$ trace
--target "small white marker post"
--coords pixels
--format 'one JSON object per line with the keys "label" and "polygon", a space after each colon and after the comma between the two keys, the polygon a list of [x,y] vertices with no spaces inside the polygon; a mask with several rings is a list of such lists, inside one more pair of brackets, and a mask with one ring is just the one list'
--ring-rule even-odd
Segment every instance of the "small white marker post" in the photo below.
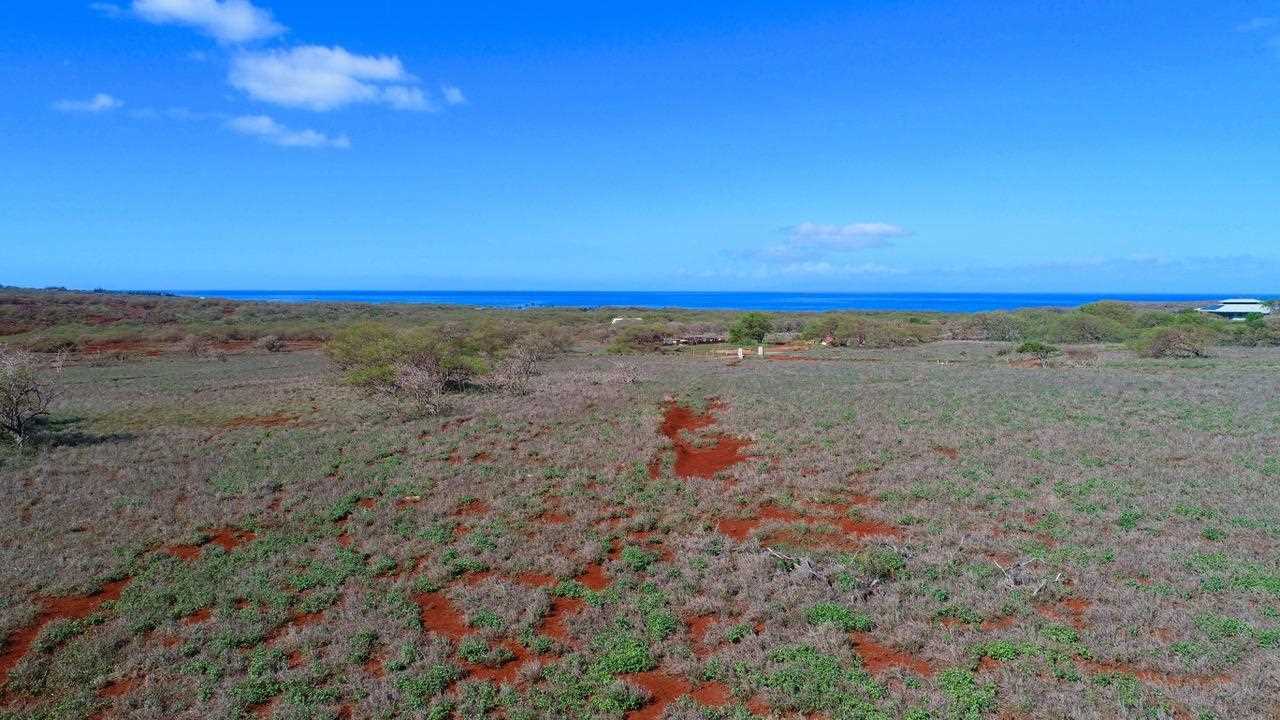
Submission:
{"label": "small white marker post", "polygon": [[758,347],[757,354],[760,358],[764,356],[764,350],[763,345],[759,345]]}
{"label": "small white marker post", "polygon": [[744,358],[744,352],[743,348],[739,347],[737,350],[737,356],[740,361]]}

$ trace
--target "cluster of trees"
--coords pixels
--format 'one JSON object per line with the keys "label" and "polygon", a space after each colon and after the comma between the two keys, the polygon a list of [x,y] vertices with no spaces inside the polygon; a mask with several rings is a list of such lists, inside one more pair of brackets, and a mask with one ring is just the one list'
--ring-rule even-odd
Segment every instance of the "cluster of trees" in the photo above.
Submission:
{"label": "cluster of trees", "polygon": [[467,323],[456,322],[407,327],[375,322],[356,323],[338,331],[326,347],[330,356],[343,371],[347,382],[381,393],[409,400],[423,412],[434,413],[442,409],[444,394],[475,387],[514,393],[526,392],[538,362],[571,345],[572,338],[564,329],[554,325],[534,326],[488,320]]}

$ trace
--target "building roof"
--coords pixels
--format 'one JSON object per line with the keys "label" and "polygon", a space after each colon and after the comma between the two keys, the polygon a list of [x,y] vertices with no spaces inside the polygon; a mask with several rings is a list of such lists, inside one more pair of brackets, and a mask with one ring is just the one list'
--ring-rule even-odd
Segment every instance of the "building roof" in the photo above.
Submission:
{"label": "building roof", "polygon": [[1225,299],[1215,306],[1200,308],[1200,312],[1224,314],[1247,314],[1256,313],[1264,315],[1270,314],[1272,310],[1269,306],[1256,299],[1245,298]]}

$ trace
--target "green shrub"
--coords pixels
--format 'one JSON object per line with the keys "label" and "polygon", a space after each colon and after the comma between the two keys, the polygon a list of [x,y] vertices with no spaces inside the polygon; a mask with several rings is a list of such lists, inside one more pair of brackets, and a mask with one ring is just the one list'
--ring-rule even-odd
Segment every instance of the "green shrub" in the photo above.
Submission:
{"label": "green shrub", "polygon": [[1034,355],[1043,359],[1047,358],[1060,352],[1060,348],[1056,346],[1033,340],[1024,342],[1016,349],[1016,353]]}
{"label": "green shrub", "polygon": [[736,344],[759,344],[763,342],[766,335],[774,330],[772,324],[766,315],[756,312],[749,312],[739,317],[737,321],[729,328],[729,342]]}
{"label": "green shrub", "polygon": [[838,603],[820,603],[810,608],[805,617],[809,623],[815,625],[832,624],[836,625],[846,632],[861,631],[869,631],[874,625],[872,619],[866,614],[857,612]]}

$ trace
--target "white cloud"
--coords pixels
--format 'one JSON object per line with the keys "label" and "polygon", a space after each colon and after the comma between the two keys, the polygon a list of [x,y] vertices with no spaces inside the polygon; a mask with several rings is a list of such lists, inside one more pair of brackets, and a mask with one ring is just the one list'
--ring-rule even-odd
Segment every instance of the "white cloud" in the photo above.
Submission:
{"label": "white cloud", "polygon": [[311,129],[294,130],[284,126],[267,116],[242,116],[231,119],[227,124],[230,129],[241,134],[256,137],[266,142],[284,147],[329,148],[345,149],[350,147],[350,140],[345,136],[329,136]]}
{"label": "white cloud", "polygon": [[108,18],[118,18],[124,16],[124,9],[117,4],[104,2],[94,2],[89,5],[90,9]]}
{"label": "white cloud", "polygon": [[1254,32],[1274,27],[1280,24],[1280,18],[1272,17],[1256,17],[1237,25],[1236,30],[1242,32]]}
{"label": "white cloud", "polygon": [[108,94],[100,93],[87,100],[61,100],[55,103],[53,107],[57,110],[63,112],[100,113],[117,109],[123,106],[124,102]]}
{"label": "white cloud", "polygon": [[381,103],[400,110],[429,110],[433,108],[423,92],[414,85],[418,80],[406,72],[399,58],[392,56],[364,56],[351,53],[340,47],[300,46],[288,50],[261,52],[244,52],[234,58],[229,78],[232,85],[256,99],[284,106],[324,111],[358,103]]}
{"label": "white cloud", "polygon": [[441,84],[441,90],[445,103],[452,106],[466,104],[467,100],[460,88],[449,84]]}
{"label": "white cloud", "polygon": [[132,10],[139,17],[149,22],[159,24],[180,24],[194,27],[223,43],[237,44],[274,37],[285,32],[286,28],[274,20],[270,12],[254,5],[248,0],[133,0]]}
{"label": "white cloud", "polygon": [[891,239],[908,236],[912,233],[901,226],[880,222],[864,222],[839,225],[804,222],[786,229],[786,238],[781,242],[747,254],[775,260],[812,260],[835,254],[846,253],[889,246]]}
{"label": "white cloud", "polygon": [[809,222],[805,222],[790,228],[789,237],[793,243],[817,245],[845,249],[858,249],[881,246],[887,244],[889,238],[910,236],[910,231],[897,225],[879,222],[854,223],[842,225],[821,224]]}

